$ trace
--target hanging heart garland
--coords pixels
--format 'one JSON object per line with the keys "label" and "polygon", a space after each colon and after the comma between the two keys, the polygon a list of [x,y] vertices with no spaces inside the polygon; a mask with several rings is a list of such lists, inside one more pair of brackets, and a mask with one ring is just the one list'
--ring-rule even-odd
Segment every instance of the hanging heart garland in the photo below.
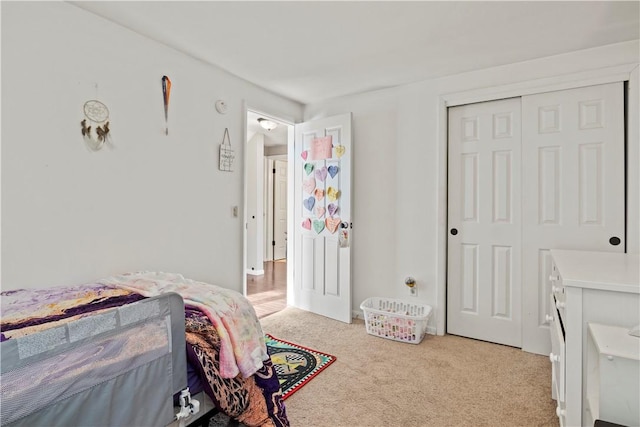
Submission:
{"label": "hanging heart garland", "polygon": [[314,192],[314,195],[317,201],[321,201],[324,198],[325,192],[323,189],[316,188]]}
{"label": "hanging heart garland", "polygon": [[327,190],[327,196],[330,201],[336,201],[340,196],[341,192],[333,187],[329,187]]}
{"label": "hanging heart garland", "polygon": [[324,207],[318,206],[315,209],[316,216],[319,218],[322,218],[325,214],[326,210]]}
{"label": "hanging heart garland", "polygon": [[326,218],[325,221],[326,227],[328,231],[332,234],[337,230],[339,226],[341,221],[339,217],[335,217],[337,218]]}
{"label": "hanging heart garland", "polygon": [[314,167],[313,163],[305,163],[304,168],[305,171],[308,176],[314,169]]}
{"label": "hanging heart garland", "polygon": [[336,146],[335,147],[336,156],[339,158],[343,156],[346,150],[346,149],[344,146],[340,145]]}
{"label": "hanging heart garland", "polygon": [[303,220],[301,225],[302,225],[303,228],[307,230],[311,230],[311,219],[309,218],[307,218]]}
{"label": "hanging heart garland", "polygon": [[304,192],[311,195],[316,187],[316,182],[315,178],[311,177],[303,181],[303,184],[302,184]]}
{"label": "hanging heart garland", "polygon": [[339,167],[335,165],[332,165],[328,167],[328,172],[331,178],[334,179],[337,174],[339,170]]}
{"label": "hanging heart garland", "polygon": [[313,223],[313,227],[317,234],[319,234],[323,231],[325,227],[325,223],[321,220],[314,220]]}
{"label": "hanging heart garland", "polygon": [[321,167],[323,168],[316,169],[315,174],[316,179],[323,182],[325,181],[327,174],[327,167],[325,166]]}
{"label": "hanging heart garland", "polygon": [[330,203],[327,207],[327,208],[329,215],[333,217],[337,212],[339,208],[336,204],[332,203]]}
{"label": "hanging heart garland", "polygon": [[307,160],[308,154],[308,152],[307,151],[304,151],[301,153],[301,157],[304,159],[302,160]]}
{"label": "hanging heart garland", "polygon": [[312,210],[315,204],[315,198],[313,197],[309,197],[309,198],[304,200],[303,203],[304,207],[309,211],[313,211]]}

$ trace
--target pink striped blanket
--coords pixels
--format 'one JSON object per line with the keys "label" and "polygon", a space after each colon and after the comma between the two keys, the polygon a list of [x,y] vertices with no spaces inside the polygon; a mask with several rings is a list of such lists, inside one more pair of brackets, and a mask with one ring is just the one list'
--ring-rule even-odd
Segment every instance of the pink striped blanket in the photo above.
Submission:
{"label": "pink striped blanket", "polygon": [[192,306],[205,313],[219,334],[220,340],[220,375],[224,378],[232,378],[240,374],[246,379],[263,367],[263,361],[269,358],[264,340],[263,332],[254,309],[247,299],[237,292],[217,286],[184,278],[181,274],[154,272],[134,272],[98,280],[97,283],[114,286],[133,291],[147,297],[159,295],[168,292],[175,292],[182,296],[186,306]]}

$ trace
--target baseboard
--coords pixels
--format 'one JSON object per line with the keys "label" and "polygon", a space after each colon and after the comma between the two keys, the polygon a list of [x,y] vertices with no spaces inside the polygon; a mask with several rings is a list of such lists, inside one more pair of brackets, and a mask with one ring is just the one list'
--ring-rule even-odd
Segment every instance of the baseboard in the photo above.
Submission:
{"label": "baseboard", "polygon": [[262,270],[249,270],[248,268],[247,273],[247,274],[252,275],[264,275],[265,272],[262,268]]}

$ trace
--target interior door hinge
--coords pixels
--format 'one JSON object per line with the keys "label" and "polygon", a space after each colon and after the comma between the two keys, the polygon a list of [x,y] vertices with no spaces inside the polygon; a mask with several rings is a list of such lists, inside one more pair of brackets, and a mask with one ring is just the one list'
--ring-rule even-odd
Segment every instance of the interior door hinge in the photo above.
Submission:
{"label": "interior door hinge", "polygon": [[273,175],[274,174],[276,174],[276,170],[274,167],[272,170]]}
{"label": "interior door hinge", "polygon": [[275,240],[272,241],[272,246],[275,246],[276,244]]}

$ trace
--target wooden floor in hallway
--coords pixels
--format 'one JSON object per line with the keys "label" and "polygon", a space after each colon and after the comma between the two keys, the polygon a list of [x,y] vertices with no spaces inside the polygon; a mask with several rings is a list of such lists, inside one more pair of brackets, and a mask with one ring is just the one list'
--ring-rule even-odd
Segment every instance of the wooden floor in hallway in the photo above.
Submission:
{"label": "wooden floor in hallway", "polygon": [[280,260],[276,261],[269,261],[264,263],[264,275],[247,275],[247,297],[254,307],[259,318],[272,314],[286,308],[286,284],[287,267],[286,260]]}

